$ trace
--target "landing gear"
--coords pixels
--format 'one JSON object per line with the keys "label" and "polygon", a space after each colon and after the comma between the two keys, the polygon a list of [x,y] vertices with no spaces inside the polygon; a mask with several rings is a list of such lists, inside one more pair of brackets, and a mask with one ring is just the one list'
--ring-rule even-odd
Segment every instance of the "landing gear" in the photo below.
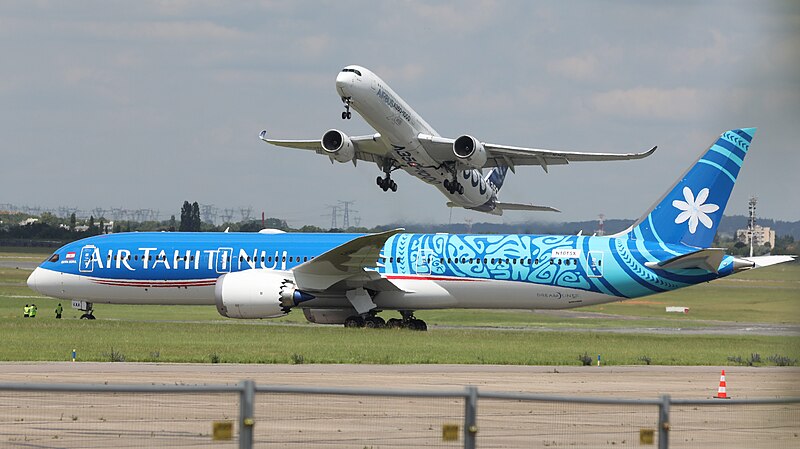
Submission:
{"label": "landing gear", "polygon": [[342,97],[342,101],[344,102],[345,106],[345,111],[343,111],[341,115],[342,119],[351,119],[350,105],[352,101],[350,97]]}
{"label": "landing gear", "polygon": [[381,165],[384,172],[384,177],[377,177],[376,180],[377,185],[385,192],[389,190],[396,192],[398,187],[396,183],[392,180],[390,176],[392,171],[398,168],[395,167],[392,159],[387,158],[383,160]]}
{"label": "landing gear", "polygon": [[78,309],[84,311],[80,318],[81,319],[95,320],[96,319],[93,314],[93,307],[92,303],[88,302],[85,302],[85,303],[81,305],[85,305],[85,307],[80,309]]}
{"label": "landing gear", "polygon": [[344,322],[344,327],[349,328],[369,328],[380,329],[384,328],[397,329],[399,328],[420,331],[427,331],[427,324],[422,320],[415,318],[412,311],[400,311],[403,319],[392,318],[387,321],[376,315],[374,311],[361,315],[354,315],[347,318]]}
{"label": "landing gear", "polygon": [[344,322],[344,327],[349,328],[358,328],[362,327],[371,328],[385,328],[386,326],[384,319],[376,315],[376,312],[372,311],[362,315],[354,315],[347,318]]}
{"label": "landing gear", "polygon": [[377,185],[385,192],[391,189],[393,193],[397,191],[397,184],[391,179],[389,174],[387,172],[386,177],[377,177],[376,180]]}
{"label": "landing gear", "polygon": [[463,195],[464,191],[463,185],[454,178],[452,181],[445,179],[443,185],[447,191],[451,194],[455,194],[457,192]]}

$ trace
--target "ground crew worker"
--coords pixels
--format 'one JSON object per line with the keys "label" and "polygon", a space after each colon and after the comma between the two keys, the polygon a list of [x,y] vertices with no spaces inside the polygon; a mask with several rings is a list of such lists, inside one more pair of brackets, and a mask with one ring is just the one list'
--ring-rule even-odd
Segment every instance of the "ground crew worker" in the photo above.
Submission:
{"label": "ground crew worker", "polygon": [[61,319],[63,309],[61,304],[59,303],[56,308],[55,311],[56,319]]}
{"label": "ground crew worker", "polygon": [[32,304],[29,310],[29,316],[33,318],[34,317],[35,317],[37,312],[37,308],[35,304]]}
{"label": "ground crew worker", "polygon": [[23,317],[29,317],[30,315],[30,306],[27,304],[26,304],[23,309]]}

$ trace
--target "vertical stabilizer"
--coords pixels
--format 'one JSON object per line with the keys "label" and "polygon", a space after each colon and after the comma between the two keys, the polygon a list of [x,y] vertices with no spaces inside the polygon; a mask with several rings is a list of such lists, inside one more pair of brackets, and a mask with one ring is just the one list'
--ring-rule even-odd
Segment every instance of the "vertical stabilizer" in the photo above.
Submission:
{"label": "vertical stabilizer", "polygon": [[486,176],[485,180],[491,185],[495,192],[499,192],[503,185],[508,169],[506,165],[499,164],[498,166],[492,169],[490,173]]}
{"label": "vertical stabilizer", "polygon": [[669,191],[641,218],[632,227],[618,235],[627,234],[628,238],[649,240],[705,248],[711,245],[747,151],[756,128],[730,130],[722,134],[716,141],[677,181]]}

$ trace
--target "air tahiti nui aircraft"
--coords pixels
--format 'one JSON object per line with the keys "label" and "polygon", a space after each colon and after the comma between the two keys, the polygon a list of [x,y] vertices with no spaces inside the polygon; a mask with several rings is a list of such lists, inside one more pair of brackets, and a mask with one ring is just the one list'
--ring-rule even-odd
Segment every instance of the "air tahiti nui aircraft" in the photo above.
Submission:
{"label": "air tahiti nui aircraft", "polygon": [[[85,318],[92,318],[92,303],[147,304],[214,304],[221,315],[232,318],[272,318],[300,309],[310,322],[358,327],[402,327],[424,331],[426,324],[414,316],[414,311],[428,309],[469,308],[492,309],[559,309],[585,306],[646,296],[706,282],[738,272],[792,260],[792,256],[733,257],[710,246],[755,131],[754,127],[727,131],[689,168],[648,212],[624,232],[611,236],[551,235],[484,235],[410,234],[395,230],[372,234],[298,234],[267,230],[257,233],[128,233],[94,236],[61,247],[29,276],[28,286],[39,293],[84,304]],[[399,317],[385,321],[377,313],[399,311]]]}
{"label": "air tahiti nui aircraft", "polygon": [[[646,152],[622,154],[570,152],[509,146],[482,142],[470,135],[463,135],[454,139],[441,136],[379,77],[364,67],[352,65],[344,68],[336,77],[336,89],[345,106],[342,119],[351,119],[351,108],[360,114],[377,133],[360,136],[349,136],[336,128],[328,131],[318,140],[279,140],[268,138],[266,130],[260,133],[261,140],[274,145],[314,151],[340,163],[363,161],[376,163],[385,174],[376,178],[377,185],[383,190],[397,191],[397,183],[390,178],[393,171],[400,169],[440,190],[448,200],[448,206],[464,208],[499,215],[505,210],[559,211],[549,206],[499,202],[498,195],[508,170],[515,171],[516,166],[539,165],[547,172],[549,166],[581,161],[607,161],[645,158],[655,151],[655,147]],[[482,168],[491,168],[484,176]]]}

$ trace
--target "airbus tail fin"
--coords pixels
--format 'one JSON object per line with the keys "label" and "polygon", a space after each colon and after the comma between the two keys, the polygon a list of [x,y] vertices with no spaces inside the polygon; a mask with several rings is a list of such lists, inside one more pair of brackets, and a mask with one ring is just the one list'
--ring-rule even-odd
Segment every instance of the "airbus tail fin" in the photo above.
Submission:
{"label": "airbus tail fin", "polygon": [[499,164],[497,167],[493,168],[485,178],[485,181],[493,188],[495,192],[499,192],[503,185],[508,169],[506,165]]}
{"label": "airbus tail fin", "polygon": [[716,141],[675,183],[651,208],[648,212],[626,231],[621,232],[618,236],[625,235],[632,239],[642,239],[677,244],[683,244],[699,248],[708,248],[712,243],[720,221],[756,129],[756,128],[730,130],[722,134]]}

